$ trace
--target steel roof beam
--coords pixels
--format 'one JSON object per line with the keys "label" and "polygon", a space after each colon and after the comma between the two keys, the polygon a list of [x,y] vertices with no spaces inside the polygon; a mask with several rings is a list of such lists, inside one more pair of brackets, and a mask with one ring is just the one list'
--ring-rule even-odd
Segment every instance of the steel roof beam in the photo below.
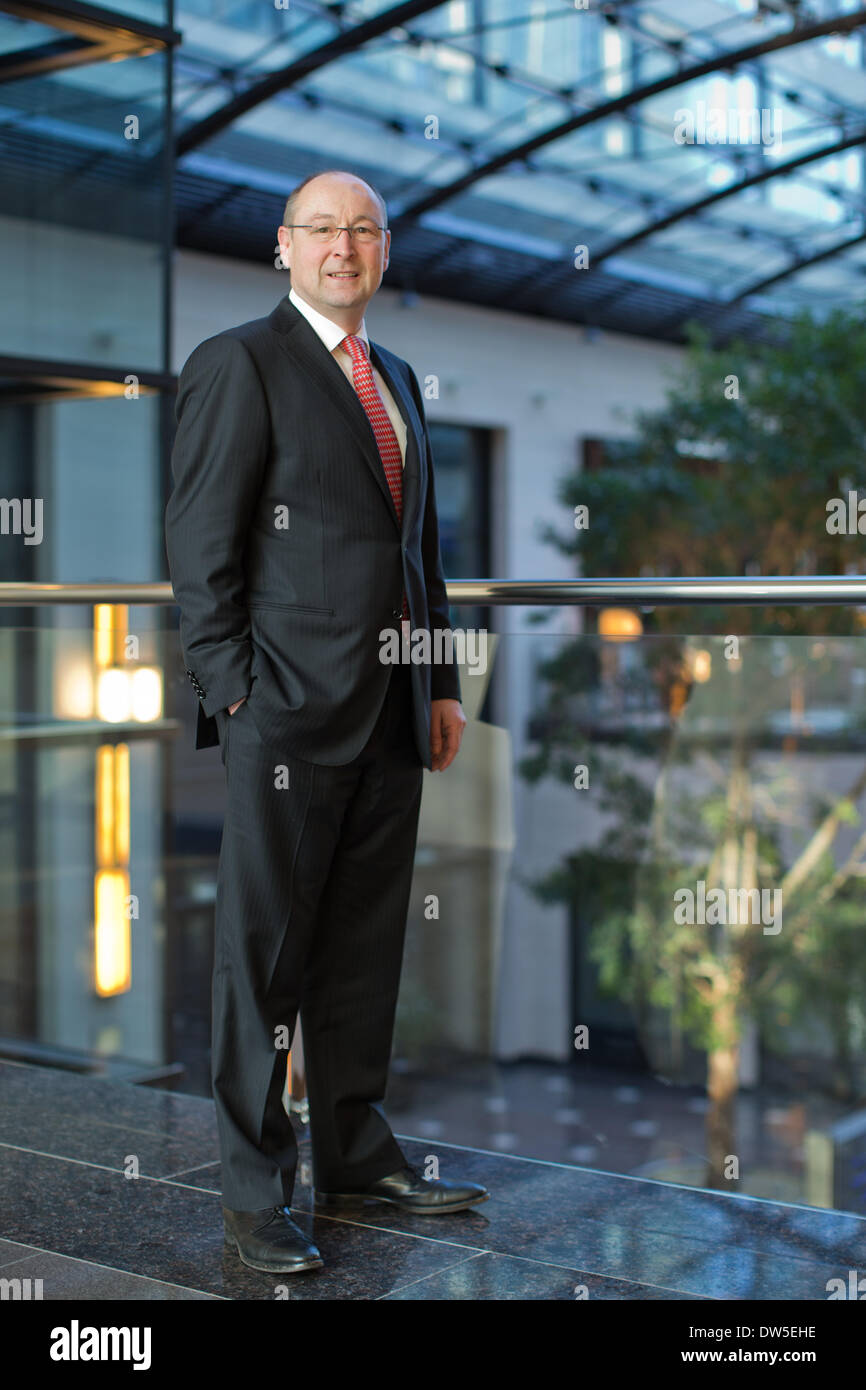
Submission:
{"label": "steel roof beam", "polygon": [[441,6],[445,0],[404,0],[404,2],[342,32],[332,39],[250,86],[206,117],[181,132],[175,143],[176,156],[180,157],[211,139],[243,115],[299,81],[383,34]]}
{"label": "steel roof beam", "polygon": [[637,232],[609,245],[594,257],[594,266],[629,249],[643,240],[746,190],[760,185],[778,177],[783,177],[806,165],[835,156],[866,142],[866,127],[854,134],[831,145],[814,150],[786,161],[766,166],[758,172],[747,176],[736,183],[707,195],[656,220]]}
{"label": "steel roof beam", "polygon": [[[822,147],[786,161],[769,165],[735,183],[706,195],[650,222],[636,232],[609,245],[597,253],[591,253],[589,263],[582,274],[589,274],[605,261],[626,251],[645,240],[742,192],[778,177],[784,177],[809,164],[833,157],[866,143],[866,128],[831,145]],[[549,287],[573,272],[570,263],[558,263],[540,277],[528,278],[516,288],[515,294],[520,295],[542,287]]]}
{"label": "steel roof beam", "polygon": [[866,241],[866,232],[862,232],[810,256],[799,258],[784,270],[751,283],[731,298],[725,301],[723,307],[739,303],[746,298],[752,296],[802,270],[823,262],[845,252],[851,248]]}
{"label": "steel roof beam", "polygon": [[523,141],[480,163],[455,180],[434,189],[403,209],[392,222],[392,226],[403,220],[415,219],[511,164],[522,160],[536,151],[580,129],[617,114],[654,96],[716,72],[727,70],[757,58],[832,34],[847,33],[866,25],[866,8],[840,15],[816,23],[794,27],[787,32],[679,69],[665,76],[595,106]]}
{"label": "steel roof beam", "polygon": [[[699,311],[711,307],[723,316],[729,318],[725,311],[734,309],[747,299],[805,269],[833,258],[866,241],[866,232],[862,232],[810,256],[797,258],[792,264],[780,271],[752,282],[731,298],[710,304],[705,300],[695,305]],[[662,335],[670,331],[677,325],[683,325],[689,316],[689,310],[668,316],[652,325],[650,331],[655,335]],[[727,331],[723,327],[716,330],[717,336],[728,337]]]}
{"label": "steel roof beam", "polygon": [[72,0],[0,0],[0,10],[22,19],[71,34],[71,38],[47,40],[42,44],[10,50],[0,56],[0,82],[8,82],[93,63],[148,55],[179,44],[182,35],[176,30],[111,10]]}

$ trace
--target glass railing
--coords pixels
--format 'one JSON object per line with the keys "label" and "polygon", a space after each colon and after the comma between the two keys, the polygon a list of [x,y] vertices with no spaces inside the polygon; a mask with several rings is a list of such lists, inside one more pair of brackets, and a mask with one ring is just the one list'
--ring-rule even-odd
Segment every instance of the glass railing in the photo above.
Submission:
{"label": "glass railing", "polygon": [[[0,52],[3,56],[3,175],[0,186],[0,356],[13,359],[16,381],[29,366],[34,376],[41,366],[54,393],[67,394],[90,374],[93,394],[108,394],[102,379],[120,374],[126,402],[135,402],[146,375],[170,370],[170,280],[175,216],[172,193],[172,49],[180,36],[167,27],[170,6],[163,0],[120,0],[110,6],[29,6],[44,23],[23,22],[17,14],[0,14]],[[64,467],[77,469],[87,458],[87,444],[77,447],[76,417],[57,439],[46,426],[34,443],[34,471],[57,449]],[[105,435],[99,455],[109,450],[114,468],[124,456],[125,432]],[[33,397],[4,383],[4,418]],[[23,438],[9,455],[27,455]]]}
{"label": "glass railing", "polygon": [[[395,1132],[610,1171],[866,1214],[866,885],[866,646],[855,636],[742,637],[701,635],[697,608],[689,635],[650,635],[625,621],[608,636],[542,630],[519,605],[496,609],[502,631],[467,641],[460,675],[468,723],[459,756],[444,774],[426,773],[387,1108]],[[0,689],[0,1055],[209,1095],[210,1003],[216,875],[226,797],[220,751],[194,749],[197,701],[185,673],[168,586],[99,586],[85,596],[150,600],[137,606],[66,604],[1,610]],[[462,603],[561,604],[575,591],[450,584],[455,628]],[[287,1099],[304,1119],[303,1009],[287,1077]],[[862,581],[851,579],[835,602],[863,602]],[[38,588],[0,587],[0,600],[35,598]],[[681,591],[641,595],[641,602],[684,602]]]}

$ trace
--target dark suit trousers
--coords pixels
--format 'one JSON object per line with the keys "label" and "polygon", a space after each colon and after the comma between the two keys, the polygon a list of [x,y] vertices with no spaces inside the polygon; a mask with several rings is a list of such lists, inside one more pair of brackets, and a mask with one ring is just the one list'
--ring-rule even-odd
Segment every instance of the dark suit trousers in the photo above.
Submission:
{"label": "dark suit trousers", "polygon": [[379,718],[364,750],[348,765],[326,766],[301,761],[262,741],[245,701],[232,717],[221,711],[217,717],[227,780],[227,805],[217,880],[213,993],[212,1080],[219,1135],[224,1206],[247,1211],[291,1202],[297,1163],[296,1134],[282,1104],[288,1052],[300,1009],[310,1112],[314,1183],[320,1189],[335,1191],[362,1186],[399,1169],[405,1161],[383,1112],[416,843],[423,770],[413,736],[409,666],[394,666]]}

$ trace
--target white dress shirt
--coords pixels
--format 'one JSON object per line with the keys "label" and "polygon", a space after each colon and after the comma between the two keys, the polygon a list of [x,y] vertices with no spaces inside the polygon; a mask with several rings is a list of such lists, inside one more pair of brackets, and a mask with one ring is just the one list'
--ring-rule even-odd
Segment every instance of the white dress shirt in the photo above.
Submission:
{"label": "white dress shirt", "polygon": [[[340,344],[347,335],[346,330],[319,312],[298,295],[292,286],[288,296],[297,309],[307,320],[342,369],[350,384],[354,388],[351,356]],[[406,446],[406,424],[385,381],[371,360],[373,378],[391,422],[400,449],[402,463],[405,468]],[[369,360],[369,339],[366,332],[365,321],[363,321],[356,335],[364,340]]]}

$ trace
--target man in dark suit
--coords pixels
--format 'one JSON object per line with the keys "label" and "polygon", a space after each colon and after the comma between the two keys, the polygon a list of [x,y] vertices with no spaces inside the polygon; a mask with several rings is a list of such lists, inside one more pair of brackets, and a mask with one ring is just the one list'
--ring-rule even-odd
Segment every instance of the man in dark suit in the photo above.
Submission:
{"label": "man in dark suit", "polygon": [[[363,315],[387,268],[390,239],[382,196],[351,173],[330,170],[305,181],[290,194],[278,237],[292,287],[271,314],[206,339],[192,352],[180,375],[166,541],[187,673],[200,699],[196,748],[220,744],[227,780],[227,808],[219,863],[215,928],[212,1076],[220,1142],[224,1234],[246,1265],[288,1273],[322,1266],[321,1254],[289,1216],[298,1155],[294,1131],[282,1103],[287,1057],[299,1009],[303,1022],[316,1204],[333,1209],[373,1199],[427,1215],[464,1210],[489,1196],[479,1184],[424,1178],[405,1161],[383,1112],[424,770],[445,770],[458,751],[465,722],[454,663],[406,661],[415,632],[447,633],[448,605],[441,563],[430,443],[418,380],[408,363],[367,340]],[[386,664],[383,640],[397,630],[405,662]]]}

